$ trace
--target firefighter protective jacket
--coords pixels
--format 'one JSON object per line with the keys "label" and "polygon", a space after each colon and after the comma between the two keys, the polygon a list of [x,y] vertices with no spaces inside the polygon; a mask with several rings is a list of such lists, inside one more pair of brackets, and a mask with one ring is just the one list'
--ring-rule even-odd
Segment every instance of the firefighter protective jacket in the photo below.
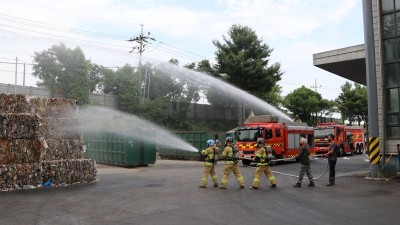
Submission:
{"label": "firefighter protective jacket", "polygon": [[228,165],[233,164],[237,161],[234,156],[234,152],[232,146],[228,146],[230,145],[226,146],[221,156],[225,159],[225,163]]}
{"label": "firefighter protective jacket", "polygon": [[201,151],[201,153],[204,157],[205,155],[205,163],[203,163],[207,166],[210,166],[215,164],[215,147],[209,147],[206,149]]}
{"label": "firefighter protective jacket", "polygon": [[258,162],[257,166],[264,166],[269,165],[266,151],[264,147],[260,147],[257,152],[256,155],[257,160]]}

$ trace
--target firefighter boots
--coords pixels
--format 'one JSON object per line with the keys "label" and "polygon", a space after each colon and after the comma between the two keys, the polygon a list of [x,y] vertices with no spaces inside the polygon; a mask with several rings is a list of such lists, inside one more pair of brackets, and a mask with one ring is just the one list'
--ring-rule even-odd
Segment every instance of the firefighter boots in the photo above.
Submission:
{"label": "firefighter boots", "polygon": [[272,188],[276,188],[277,187],[276,184],[272,184],[270,187]]}
{"label": "firefighter boots", "polygon": [[315,183],[313,181],[309,181],[311,182],[306,186],[315,187]]}
{"label": "firefighter boots", "polygon": [[301,183],[297,182],[294,186],[293,184],[293,187],[301,187]]}

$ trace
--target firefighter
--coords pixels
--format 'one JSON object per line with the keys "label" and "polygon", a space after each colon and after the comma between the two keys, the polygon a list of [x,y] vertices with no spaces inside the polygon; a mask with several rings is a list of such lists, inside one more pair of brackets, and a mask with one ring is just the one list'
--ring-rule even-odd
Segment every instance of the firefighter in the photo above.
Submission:
{"label": "firefighter", "polygon": [[328,136],[330,143],[329,151],[324,155],[328,158],[329,172],[329,180],[326,186],[331,186],[335,184],[335,168],[337,160],[337,154],[339,151],[339,147],[334,140],[334,136],[333,134],[329,134]]}
{"label": "firefighter", "polygon": [[300,142],[301,150],[299,154],[296,158],[296,160],[299,160],[301,165],[301,169],[299,174],[299,178],[298,182],[292,187],[301,187],[301,185],[304,175],[305,172],[310,182],[310,183],[307,185],[313,187],[315,186],[311,172],[310,162],[309,157],[309,148],[307,140],[303,136],[300,140]]}
{"label": "firefighter", "polygon": [[354,136],[351,132],[349,135],[349,145],[351,150],[354,151],[355,150],[354,145]]}
{"label": "firefighter", "polygon": [[263,172],[266,176],[267,176],[270,182],[270,187],[275,188],[276,186],[276,180],[270,169],[269,162],[272,158],[272,153],[269,147],[268,153],[264,147],[264,138],[258,138],[257,143],[258,150],[256,154],[255,161],[258,162],[254,177],[253,183],[251,189],[258,189],[258,186],[260,182],[260,178]]}
{"label": "firefighter", "polygon": [[217,175],[215,171],[214,167],[216,160],[215,155],[216,157],[216,148],[215,141],[213,140],[208,140],[207,143],[208,147],[204,150],[201,150],[200,153],[203,157],[205,159],[204,166],[203,174],[201,184],[198,188],[205,188],[207,187],[208,177],[209,173],[212,178],[214,185],[214,187],[218,187],[218,182]]}
{"label": "firefighter", "polygon": [[233,138],[231,137],[227,137],[225,141],[225,148],[221,155],[220,159],[225,159],[225,166],[223,171],[222,178],[220,186],[221,189],[225,189],[227,188],[228,178],[229,174],[233,171],[234,174],[238,183],[239,183],[241,189],[245,188],[244,187],[244,180],[239,168],[238,163],[238,159],[235,155],[235,151],[232,145],[233,145]]}

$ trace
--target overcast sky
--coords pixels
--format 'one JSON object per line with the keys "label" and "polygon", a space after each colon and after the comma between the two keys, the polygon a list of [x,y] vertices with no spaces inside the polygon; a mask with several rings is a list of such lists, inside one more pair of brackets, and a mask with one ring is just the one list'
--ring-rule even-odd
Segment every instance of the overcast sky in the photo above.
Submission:
{"label": "overcast sky", "polygon": [[[310,88],[317,83],[318,91],[324,98],[335,99],[340,92],[340,88],[347,80],[313,66],[312,54],[364,43],[362,11],[361,0],[189,0],[61,0],[57,1],[45,0],[1,0],[0,12],[0,83],[15,84],[15,66],[6,62],[14,62],[17,56],[20,63],[32,64],[33,54],[47,49],[55,44],[64,43],[70,48],[80,47],[88,59],[97,64],[109,67],[119,67],[127,64],[138,65],[138,54],[128,52],[138,45],[134,42],[125,41],[140,34],[142,23],[144,33],[155,40],[147,45],[143,57],[167,61],[172,58],[178,59],[181,66],[208,58],[212,63],[215,58],[215,49],[211,40],[221,40],[232,24],[246,25],[253,29],[262,40],[273,49],[271,62],[280,62],[284,73],[279,83],[283,88],[283,96],[303,85]],[[26,86],[35,86],[36,80],[30,74],[32,69],[26,65]],[[18,65],[18,84],[22,85],[23,65]]]}

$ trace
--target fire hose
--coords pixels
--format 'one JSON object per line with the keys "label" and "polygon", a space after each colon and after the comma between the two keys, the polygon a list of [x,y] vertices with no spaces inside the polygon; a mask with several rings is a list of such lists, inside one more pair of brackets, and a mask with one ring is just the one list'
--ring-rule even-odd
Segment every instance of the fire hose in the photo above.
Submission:
{"label": "fire hose", "polygon": [[[296,178],[300,177],[298,175],[294,175],[280,172],[276,171],[270,171],[277,174],[286,175],[284,176],[298,177]],[[325,168],[325,169],[322,174],[317,177],[314,178],[314,180],[316,180],[320,178],[325,175],[326,171],[327,172],[329,165],[328,167],[328,163]],[[270,160],[274,162],[281,161],[285,161],[295,159],[293,156],[292,158],[280,159]],[[323,154],[321,155],[312,155],[312,157],[315,157],[324,156]]]}

